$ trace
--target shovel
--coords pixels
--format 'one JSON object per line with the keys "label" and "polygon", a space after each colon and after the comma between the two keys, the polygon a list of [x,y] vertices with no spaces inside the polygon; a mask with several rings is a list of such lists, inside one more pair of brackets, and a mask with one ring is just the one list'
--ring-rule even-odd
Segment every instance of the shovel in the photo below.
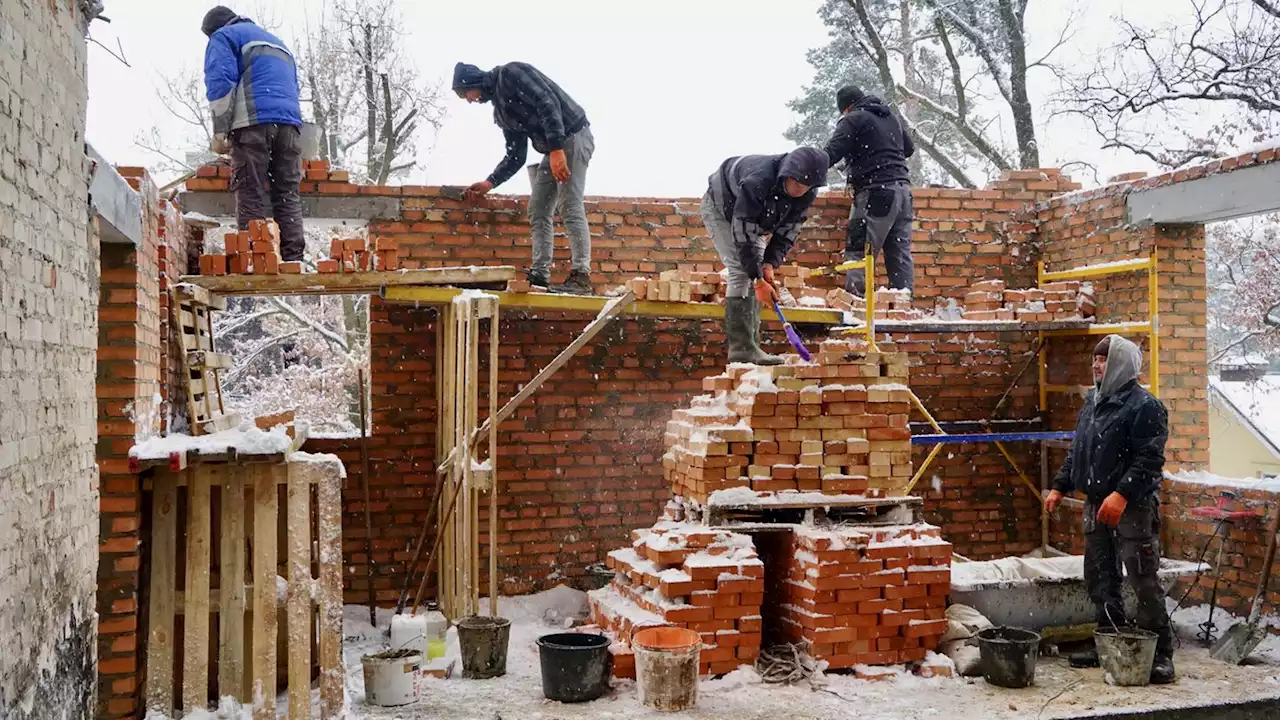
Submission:
{"label": "shovel", "polygon": [[783,325],[786,336],[791,345],[805,362],[811,361],[811,354],[804,345],[799,335],[784,316],[776,300],[773,305],[779,320]]}
{"label": "shovel", "polygon": [[1235,624],[1226,631],[1210,650],[1210,657],[1237,666],[1254,650],[1267,635],[1266,627],[1260,626],[1260,609],[1270,581],[1272,565],[1276,550],[1276,540],[1277,532],[1280,527],[1280,507],[1274,514],[1270,526],[1268,543],[1264,558],[1264,565],[1260,582],[1251,606],[1250,613],[1246,622]]}

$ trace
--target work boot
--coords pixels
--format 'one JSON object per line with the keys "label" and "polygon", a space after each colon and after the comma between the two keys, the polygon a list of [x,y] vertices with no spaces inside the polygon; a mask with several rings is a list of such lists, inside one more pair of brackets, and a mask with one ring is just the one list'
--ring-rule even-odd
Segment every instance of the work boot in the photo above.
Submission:
{"label": "work boot", "polygon": [[1169,684],[1173,682],[1175,678],[1175,671],[1173,661],[1171,655],[1158,653],[1154,659],[1150,675],[1150,682],[1153,684]]}
{"label": "work boot", "polygon": [[527,280],[531,286],[545,289],[550,286],[550,281],[549,274],[545,271],[540,271],[528,268],[525,272]]}
{"label": "work boot", "polygon": [[1096,647],[1091,647],[1087,649],[1069,654],[1068,659],[1069,665],[1074,668],[1094,668],[1099,666],[1099,659]]}
{"label": "work boot", "polygon": [[589,274],[583,271],[573,270],[564,283],[551,288],[553,293],[580,295],[591,295],[594,293]]}
{"label": "work boot", "polygon": [[728,355],[728,363],[750,363],[760,365],[782,365],[782,358],[765,353],[759,346],[756,336],[759,328],[758,304],[753,296],[744,298],[727,298],[725,302],[725,316],[724,327],[729,350]]}

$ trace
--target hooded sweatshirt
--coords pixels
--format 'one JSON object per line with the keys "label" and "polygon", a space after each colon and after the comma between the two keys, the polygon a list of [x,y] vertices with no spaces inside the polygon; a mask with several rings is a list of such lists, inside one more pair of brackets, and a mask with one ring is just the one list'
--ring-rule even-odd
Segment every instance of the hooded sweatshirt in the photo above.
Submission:
{"label": "hooded sweatshirt", "polygon": [[[280,39],[245,18],[234,16],[227,18],[228,10],[220,6],[207,15],[203,30],[212,30],[207,44],[204,73],[207,99],[210,104],[214,133],[224,135],[235,129],[265,124],[302,125],[296,64],[291,52]],[[219,22],[226,22],[221,27],[213,28]]]}
{"label": "hooded sweatshirt", "polygon": [[504,183],[524,166],[530,141],[536,151],[544,154],[563,149],[566,139],[589,125],[585,112],[568,94],[549,78],[527,63],[513,62],[486,72],[472,65],[459,63],[454,67],[453,90],[480,89],[482,102],[492,102],[494,107],[494,121],[504,131],[507,153],[488,179],[496,187]]}
{"label": "hooded sweatshirt", "polygon": [[825,147],[832,166],[847,160],[846,170],[849,185],[857,189],[901,183],[909,181],[909,170],[906,159],[914,154],[913,142],[894,111],[876,96],[864,96],[838,121],[833,135]]}
{"label": "hooded sweatshirt", "polygon": [[1124,337],[1112,334],[1109,345],[1107,367],[1102,379],[1088,395],[1078,417],[1074,438],[1066,460],[1055,478],[1054,487],[1065,494],[1075,490],[1083,492],[1093,506],[1099,504],[1112,492],[1118,492],[1131,502],[1143,500],[1157,492],[1163,475],[1164,448],[1168,432],[1167,412],[1161,402],[1138,384],[1143,354],[1138,346]]}
{"label": "hooded sweatshirt", "polygon": [[[772,234],[763,254],[763,264],[780,267],[791,248],[820,187],[825,184],[829,161],[824,152],[815,148],[803,147],[783,155],[753,155],[728,158],[709,179],[709,190],[713,203],[732,228],[734,244],[738,252],[742,266],[752,281],[762,277],[762,263],[756,252],[758,238],[765,234]],[[810,187],[807,193],[796,199],[785,193],[784,181],[788,177]]]}

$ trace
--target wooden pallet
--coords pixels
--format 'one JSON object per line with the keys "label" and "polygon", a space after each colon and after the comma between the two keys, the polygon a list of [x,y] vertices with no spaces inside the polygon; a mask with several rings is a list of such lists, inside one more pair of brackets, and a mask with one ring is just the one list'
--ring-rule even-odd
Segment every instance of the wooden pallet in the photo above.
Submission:
{"label": "wooden pallet", "polygon": [[[144,689],[145,707],[172,717],[176,700],[180,700],[181,716],[204,709],[226,695],[254,707],[254,718],[276,718],[280,603],[277,597],[277,575],[288,577],[283,610],[285,615],[289,718],[311,718],[312,636],[317,634],[321,719],[340,717],[343,703],[342,632],[341,463],[335,462],[204,463],[177,472],[157,471],[153,480],[149,594],[147,608],[147,674]],[[185,532],[179,532],[179,508],[185,508]],[[216,676],[211,678],[210,664],[216,646]],[[179,568],[184,566],[185,583],[178,585]],[[281,484],[285,489],[283,506],[279,503]],[[311,528],[317,528],[314,553]],[[182,616],[181,635],[175,621]]]}
{"label": "wooden pallet", "polygon": [[187,379],[188,415],[191,435],[200,435],[234,428],[240,423],[240,415],[226,411],[221,384],[221,372],[232,367],[232,357],[216,351],[212,325],[212,312],[226,310],[226,298],[210,293],[203,288],[189,284],[180,284],[174,288],[171,305],[174,309],[174,322],[182,346],[181,363]]}

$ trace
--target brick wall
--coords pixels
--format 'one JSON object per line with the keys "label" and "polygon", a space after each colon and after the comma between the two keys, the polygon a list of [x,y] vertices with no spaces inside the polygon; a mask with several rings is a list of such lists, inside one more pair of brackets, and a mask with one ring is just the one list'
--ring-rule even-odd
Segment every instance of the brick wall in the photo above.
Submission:
{"label": "brick wall", "polygon": [[84,150],[86,92],[84,20],[75,3],[16,0],[0,3],[0,269],[0,486],[5,490],[0,512],[0,703],[0,716],[12,720],[89,717],[92,711],[96,633],[94,605],[98,476],[94,464],[94,357],[98,279],[97,243],[87,223],[88,162]]}
{"label": "brick wall", "polygon": [[162,347],[167,348],[170,337],[161,342],[160,258],[173,221],[162,212],[156,186],[144,168],[118,168],[119,172],[141,196],[143,211],[141,245],[103,244],[101,251],[101,278],[97,362],[98,434],[97,460],[101,479],[100,551],[97,606],[99,615],[98,642],[99,671],[97,717],[102,718],[132,717],[137,708],[138,672],[141,668],[139,593],[141,578],[143,512],[138,475],[130,471],[127,454],[136,441],[162,432],[167,414],[162,397],[169,390],[162,379]]}

